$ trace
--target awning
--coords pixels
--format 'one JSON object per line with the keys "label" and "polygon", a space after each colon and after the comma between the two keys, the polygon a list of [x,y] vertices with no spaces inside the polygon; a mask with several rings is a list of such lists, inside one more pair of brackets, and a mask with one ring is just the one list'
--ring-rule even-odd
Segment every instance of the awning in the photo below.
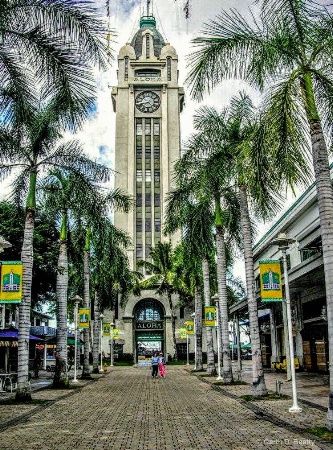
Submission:
{"label": "awning", "polygon": [[[51,344],[56,345],[56,337],[52,337],[52,338],[46,340],[47,344]],[[68,337],[67,340],[67,345],[75,345],[75,339],[71,337]],[[81,340],[79,338],[77,341],[77,345],[80,346],[84,345],[83,344]]]}
{"label": "awning", "polygon": [[[0,330],[0,340],[5,340],[7,341],[9,339],[17,340],[18,338],[18,331],[16,330]],[[37,341],[43,340],[38,337],[33,335],[29,335],[29,340],[39,340]]]}

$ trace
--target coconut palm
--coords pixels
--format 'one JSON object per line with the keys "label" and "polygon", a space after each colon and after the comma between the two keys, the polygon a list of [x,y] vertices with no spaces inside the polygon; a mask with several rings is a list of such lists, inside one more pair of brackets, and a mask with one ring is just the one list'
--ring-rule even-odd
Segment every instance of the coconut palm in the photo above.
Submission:
{"label": "coconut palm", "polygon": [[232,372],[229,348],[228,321],[226,277],[226,271],[225,238],[230,246],[233,238],[239,240],[239,232],[236,219],[239,215],[237,211],[238,200],[228,184],[230,173],[229,162],[226,158],[224,166],[214,152],[221,147],[221,139],[218,133],[206,133],[199,131],[191,136],[187,143],[188,149],[176,166],[176,170],[181,178],[186,178],[193,195],[203,199],[210,204],[215,217],[214,221],[217,257],[218,262],[217,267],[218,292],[219,296],[219,308],[221,316],[221,328],[223,364],[223,376],[226,382],[232,381]]}
{"label": "coconut palm", "polygon": [[171,314],[172,335],[174,350],[174,358],[178,360],[176,338],[176,317],[174,313],[174,304],[172,296],[175,292],[175,289],[173,285],[174,280],[173,261],[173,250],[170,242],[158,242],[155,247],[151,248],[150,255],[152,262],[143,260],[138,262],[138,267],[143,267],[152,275],[140,283],[142,289],[156,288],[156,293],[160,295],[166,295],[168,300]]}
{"label": "coconut palm", "polygon": [[57,105],[52,103],[39,110],[31,111],[26,123],[18,129],[13,145],[5,146],[0,153],[0,175],[4,177],[10,175],[14,170],[17,176],[13,183],[14,191],[18,200],[24,196],[26,212],[24,235],[21,258],[23,263],[23,296],[19,311],[18,365],[18,388],[16,394],[16,399],[31,398],[28,382],[28,350],[25,344],[29,337],[32,273],[33,253],[33,237],[36,207],[36,184],[41,173],[46,169],[58,167],[76,173],[80,172],[88,174],[92,169],[97,181],[103,181],[108,175],[110,170],[101,165],[93,162],[83,154],[82,148],[77,141],[59,143],[62,117],[58,115]]}
{"label": "coconut palm", "polygon": [[[34,101],[37,90],[44,93],[47,98],[58,98],[58,106],[72,104],[71,110],[67,110],[67,122],[75,117],[80,123],[89,113],[89,108],[94,104],[96,84],[93,75],[93,71],[97,65],[104,71],[108,66],[107,23],[101,17],[97,9],[92,2],[84,2],[72,0],[64,2],[56,0],[0,0],[0,109],[4,120],[12,120],[14,116],[20,121],[27,116],[27,104]],[[80,114],[76,114],[80,109]]]}
{"label": "coconut palm", "polygon": [[[195,45],[202,47],[190,57],[191,70],[187,81],[192,85],[192,94],[199,97],[206,91],[209,91],[224,79],[237,75],[260,89],[269,88],[265,98],[266,130],[266,137],[272,148],[276,163],[282,172],[287,170],[289,161],[300,160],[302,151],[307,156],[307,141],[311,142],[312,158],[316,184],[323,249],[328,319],[328,323],[332,325],[333,313],[333,282],[330,275],[333,259],[333,231],[331,225],[333,214],[333,193],[330,179],[328,155],[324,132],[332,121],[333,106],[332,101],[333,84],[332,73],[332,16],[325,8],[309,0],[278,0],[274,2],[262,1],[260,18],[254,23],[250,23],[236,11],[223,11],[216,19],[205,26],[204,36],[194,40]],[[330,369],[333,369],[333,326],[328,327]],[[328,412],[328,429],[333,430],[333,405],[330,401]],[[333,370],[330,370],[330,396],[333,396]]]}
{"label": "coconut palm", "polygon": [[[128,241],[125,235],[111,224],[110,219],[106,216],[109,211],[116,209],[127,213],[132,204],[132,200],[129,196],[119,189],[111,189],[106,194],[98,195],[92,194],[91,199],[95,207],[86,209],[81,212],[85,214],[86,228],[83,264],[84,277],[83,304],[84,308],[90,308],[91,303],[90,300],[91,247],[95,243],[96,261],[99,268],[103,267],[101,263],[105,259],[104,254],[106,253],[110,255],[114,251],[113,247],[121,244],[126,245]],[[84,346],[84,357],[83,368],[81,378],[90,378],[89,355],[89,330],[84,330],[83,334]],[[103,298],[103,291],[99,279],[101,274],[96,272],[97,283],[95,286],[95,298],[99,299]],[[111,268],[116,265],[115,259],[107,269],[110,276],[112,272]],[[98,312],[103,310],[102,305],[97,305]],[[106,283],[110,286],[110,277]],[[94,325],[97,319],[95,315],[94,320]],[[96,354],[96,348],[94,353]]]}
{"label": "coconut palm", "polygon": [[[43,183],[44,192],[46,193],[45,203],[45,207],[58,213],[60,222],[59,253],[56,290],[57,296],[57,346],[56,355],[57,359],[56,370],[53,382],[54,387],[61,387],[68,384],[67,359],[67,309],[68,287],[68,234],[70,223],[85,210],[94,211],[96,200],[99,194],[100,186],[95,183],[94,162],[92,161],[92,165],[89,177],[79,172],[69,172],[58,170],[51,171],[51,172]],[[100,165],[97,165],[97,174],[100,169]],[[105,174],[109,170],[105,167]]]}
{"label": "coconut palm", "polygon": [[[205,147],[205,143],[213,136],[215,141],[221,141],[213,146],[206,146],[205,153],[214,157],[215,164],[224,165],[227,160],[230,180],[238,193],[238,198],[244,245],[244,254],[246,273],[247,295],[252,342],[253,386],[254,395],[264,395],[267,391],[264,378],[260,342],[257,303],[255,293],[252,248],[252,227],[249,213],[247,193],[248,189],[252,189],[255,207],[262,217],[267,217],[270,211],[274,211],[278,204],[276,197],[269,189],[270,184],[264,181],[273,173],[264,155],[260,160],[261,184],[253,186],[251,183],[257,162],[258,152],[253,157],[251,152],[253,148],[252,142],[254,133],[259,129],[254,116],[253,107],[249,97],[241,93],[240,95],[232,98],[229,108],[225,108],[220,114],[215,108],[205,107],[200,108],[195,116],[195,125],[202,132],[199,136],[201,147],[197,144],[192,147],[199,152]],[[224,247],[223,241],[220,235],[221,228],[217,226],[217,243],[220,247],[220,254],[223,261]]]}
{"label": "coconut palm", "polygon": [[[175,232],[179,229],[183,231],[182,242],[183,253],[185,254],[183,259],[186,264],[190,263],[189,270],[196,272],[195,267],[200,266],[203,285],[204,306],[211,306],[209,263],[210,255],[214,252],[213,231],[214,218],[211,211],[209,204],[195,200],[192,192],[188,192],[183,186],[168,193],[167,208],[165,226],[165,231],[171,234]],[[207,352],[207,361],[206,372],[211,375],[216,373],[214,358],[213,336],[211,327],[205,327]],[[200,359],[196,357],[196,370],[200,365],[198,361]],[[176,185],[181,181],[176,178]],[[197,293],[201,290],[197,288],[195,292]],[[198,318],[200,315],[195,309]],[[196,347],[200,348],[198,341]],[[185,270],[183,265],[182,270]]]}
{"label": "coconut palm", "polygon": [[[100,221],[98,226],[92,227],[91,239],[90,280],[94,293],[94,328],[100,313],[105,309],[113,310],[118,299],[118,293],[120,289],[124,296],[128,289],[130,277],[129,262],[127,257],[126,250],[130,242],[129,238],[123,231],[116,228],[107,216],[104,220]],[[95,357],[98,355],[98,342],[95,336],[96,330],[94,330],[93,353],[93,372],[99,364]]]}

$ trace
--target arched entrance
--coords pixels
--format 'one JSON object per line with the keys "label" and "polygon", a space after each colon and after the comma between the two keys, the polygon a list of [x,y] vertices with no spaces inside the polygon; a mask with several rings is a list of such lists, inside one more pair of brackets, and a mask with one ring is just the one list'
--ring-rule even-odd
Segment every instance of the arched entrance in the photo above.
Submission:
{"label": "arched entrance", "polygon": [[164,351],[164,318],[165,314],[163,305],[158,301],[154,299],[145,299],[140,301],[136,304],[134,312],[135,340],[137,360],[138,364],[144,365],[150,362],[152,354],[156,351]]}

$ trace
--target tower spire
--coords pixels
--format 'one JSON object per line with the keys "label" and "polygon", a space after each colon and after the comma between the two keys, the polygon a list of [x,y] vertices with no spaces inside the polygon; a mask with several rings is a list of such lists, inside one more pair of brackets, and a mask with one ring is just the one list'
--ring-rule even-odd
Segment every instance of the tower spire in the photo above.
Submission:
{"label": "tower spire", "polygon": [[147,0],[147,17],[149,17],[150,16],[149,11],[149,6],[151,1],[149,0]]}

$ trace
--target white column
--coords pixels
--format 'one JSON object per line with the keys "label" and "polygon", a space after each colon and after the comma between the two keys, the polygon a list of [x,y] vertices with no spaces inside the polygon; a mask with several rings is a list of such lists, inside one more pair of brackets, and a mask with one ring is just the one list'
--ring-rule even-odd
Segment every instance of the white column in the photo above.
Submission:
{"label": "white column", "polygon": [[299,412],[303,410],[298,406],[297,401],[297,394],[296,377],[294,359],[294,350],[292,330],[291,310],[289,288],[288,269],[287,265],[286,252],[286,248],[282,248],[283,259],[284,273],[286,305],[287,320],[288,328],[289,347],[292,384],[293,404],[291,408],[289,408],[289,412]]}

